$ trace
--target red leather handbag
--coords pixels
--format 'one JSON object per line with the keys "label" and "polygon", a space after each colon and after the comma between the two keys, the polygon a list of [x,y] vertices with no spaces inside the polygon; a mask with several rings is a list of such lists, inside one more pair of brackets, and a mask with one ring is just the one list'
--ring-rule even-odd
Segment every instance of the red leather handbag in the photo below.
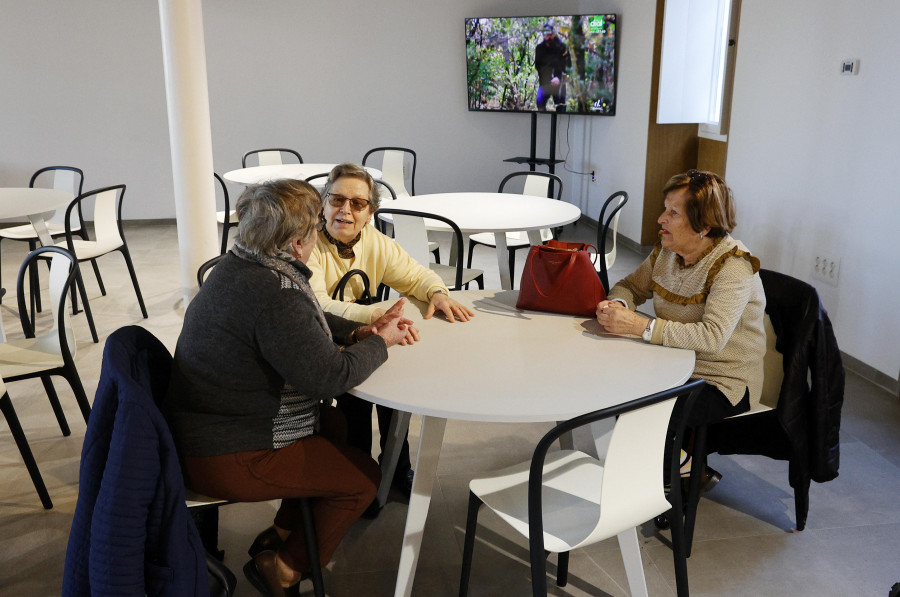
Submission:
{"label": "red leather handbag", "polygon": [[606,292],[591,261],[588,248],[593,246],[580,243],[568,243],[551,240],[545,245],[531,246],[521,278],[519,295],[516,306],[521,309],[544,311],[591,317],[595,314],[597,304],[606,298]]}

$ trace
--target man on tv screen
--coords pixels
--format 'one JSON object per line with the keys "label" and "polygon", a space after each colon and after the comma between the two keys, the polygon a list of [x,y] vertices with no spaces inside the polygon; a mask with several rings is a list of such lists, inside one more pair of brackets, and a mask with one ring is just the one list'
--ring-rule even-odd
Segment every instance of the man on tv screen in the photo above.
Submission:
{"label": "man on tv screen", "polygon": [[538,75],[537,106],[540,111],[546,111],[548,100],[552,98],[558,112],[566,112],[566,89],[564,77],[565,69],[570,66],[571,62],[566,44],[557,37],[554,27],[550,22],[543,26],[544,40],[535,47],[534,65]]}

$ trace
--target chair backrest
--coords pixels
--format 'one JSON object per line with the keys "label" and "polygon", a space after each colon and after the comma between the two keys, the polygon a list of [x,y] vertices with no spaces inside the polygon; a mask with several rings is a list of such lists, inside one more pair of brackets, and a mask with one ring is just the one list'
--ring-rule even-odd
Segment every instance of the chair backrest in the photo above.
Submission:
{"label": "chair backrest", "polygon": [[[227,249],[229,234],[229,229],[234,225],[231,220],[231,204],[229,195],[225,181],[220,175],[214,172],[214,179],[218,184],[213,186],[220,189],[223,202],[223,212],[224,216],[222,220],[223,226],[220,250],[220,254],[224,254]],[[217,204],[218,207],[218,199]]]}
{"label": "chair backrest", "polygon": [[[126,186],[121,184],[90,191],[75,198],[68,206],[66,212],[66,220],[70,218],[71,213],[76,210],[80,211],[84,202],[89,199],[94,198],[94,220],[95,240],[99,249],[106,252],[115,250],[124,244],[121,226],[121,218],[122,202]],[[67,242],[71,242],[72,231],[67,221],[66,230]],[[73,244],[68,247],[74,252]]]}
{"label": "chair backrest", "polygon": [[[411,149],[400,147],[376,147],[366,152],[361,165],[366,166],[372,154],[383,152],[381,168],[383,180],[389,183],[394,190],[396,196],[404,196],[415,195],[415,178],[417,162],[416,152]],[[405,164],[411,161],[411,167]],[[405,183],[409,179],[409,186]]]}
{"label": "chair backrest", "polygon": [[[532,553],[532,567],[536,564],[534,554],[543,554],[543,533],[542,494],[544,462],[551,445],[562,435],[575,429],[606,418],[617,417],[605,459],[602,486],[597,488],[600,507],[598,519],[594,528],[579,545],[589,544],[603,538],[612,536],[646,521],[670,508],[663,487],[663,466],[669,466],[670,474],[678,477],[677,449],[668,464],[664,462],[665,444],[671,441],[673,446],[680,446],[684,431],[684,425],[680,425],[673,438],[669,436],[668,427],[676,398],[685,397],[686,408],[690,408],[705,383],[702,379],[616,406],[589,413],[557,425],[540,440],[532,458],[529,479],[529,534]],[[541,562],[541,575],[534,578],[543,578],[545,571]]]}
{"label": "chair backrest", "polygon": [[198,269],[197,276],[198,286],[202,287],[203,284],[210,271],[226,256],[224,255],[219,255],[203,263]]}
{"label": "chair backrest", "polygon": [[[380,214],[392,214],[394,238],[409,255],[424,267],[428,268],[430,264],[430,255],[425,218],[434,219],[445,223],[451,227],[458,246],[462,246],[462,233],[458,226],[450,219],[440,215],[419,211],[385,208],[381,208],[375,214],[374,219],[378,220],[378,225],[383,230],[384,222],[378,218]],[[456,264],[455,283],[451,290],[458,290],[462,289],[463,259],[458,259]]]}
{"label": "chair backrest", "polygon": [[297,163],[303,163],[302,156],[295,150],[284,148],[270,148],[264,149],[250,150],[242,156],[242,167],[248,167],[248,157],[256,156],[259,166],[280,165],[284,163],[285,156],[293,156],[297,161]]}
{"label": "chair backrest", "polygon": [[[79,196],[83,191],[83,172],[80,168],[65,166],[51,166],[40,169],[33,174],[29,183],[29,187],[47,187],[72,193],[73,197]],[[71,227],[73,231],[80,231],[83,224],[81,211],[77,211],[71,215]],[[65,210],[57,210],[49,221],[63,227]]]}
{"label": "chair backrest", "polygon": [[763,406],[775,409],[777,405],[784,376],[783,355],[776,349],[777,338],[769,314],[764,314],[764,328],[766,336],[766,351],[763,358],[764,379],[760,402]]}
{"label": "chair backrest", "polygon": [[[500,193],[507,192],[506,188],[510,181],[519,182],[524,177],[522,193],[524,195],[553,198],[554,193],[557,200],[561,198],[563,187],[562,180],[554,174],[526,171],[519,171],[507,175],[501,182],[498,189]],[[541,229],[541,237],[543,241],[558,237],[561,230]],[[521,231],[512,233],[506,235],[524,240],[528,239],[528,232]]]}
{"label": "chair backrest", "polygon": [[[620,212],[628,200],[628,193],[624,191],[618,191],[609,196],[604,204],[598,217],[597,238],[597,255],[595,263],[595,268],[607,292],[609,291],[608,268],[612,267],[616,257],[617,231]],[[606,244],[611,232],[612,239],[612,247],[610,251],[606,251]]]}
{"label": "chair backrest", "polygon": [[77,262],[74,256],[68,251],[59,247],[52,246],[39,248],[28,254],[19,269],[17,283],[17,299],[20,317],[25,337],[30,338],[36,337],[36,330],[32,328],[29,306],[29,294],[26,290],[25,282],[28,277],[29,267],[37,260],[50,257],[49,292],[53,326],[40,336],[56,335],[63,355],[68,354],[75,356],[77,347],[70,312],[66,307],[70,292],[75,282]]}

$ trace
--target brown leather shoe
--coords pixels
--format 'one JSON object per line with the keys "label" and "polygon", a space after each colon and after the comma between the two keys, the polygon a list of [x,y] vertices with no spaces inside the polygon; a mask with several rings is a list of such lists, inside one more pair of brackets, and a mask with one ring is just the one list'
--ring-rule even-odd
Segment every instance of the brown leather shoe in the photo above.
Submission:
{"label": "brown leather shoe", "polygon": [[273,525],[263,531],[257,536],[248,550],[248,556],[254,557],[261,552],[267,550],[277,551],[281,546],[283,541]]}
{"label": "brown leather shoe", "polygon": [[284,593],[278,574],[277,565],[276,552],[272,550],[265,550],[260,552],[243,567],[244,574],[249,582],[265,597],[282,597]]}

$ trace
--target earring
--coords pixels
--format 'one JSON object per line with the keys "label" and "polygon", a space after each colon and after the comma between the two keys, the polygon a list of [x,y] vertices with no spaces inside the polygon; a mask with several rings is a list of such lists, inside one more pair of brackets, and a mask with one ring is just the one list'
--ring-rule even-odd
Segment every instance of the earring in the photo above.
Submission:
{"label": "earring", "polygon": [[702,240],[704,238],[704,234],[701,232],[699,235],[700,240]]}

